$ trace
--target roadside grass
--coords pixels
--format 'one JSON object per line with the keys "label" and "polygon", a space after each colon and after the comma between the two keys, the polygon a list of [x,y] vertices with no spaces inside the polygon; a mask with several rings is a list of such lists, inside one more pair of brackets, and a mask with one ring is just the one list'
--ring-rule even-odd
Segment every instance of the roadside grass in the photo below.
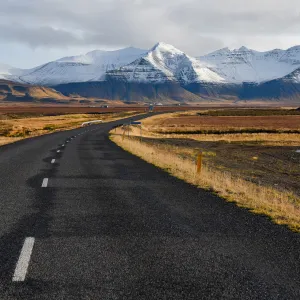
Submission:
{"label": "roadside grass", "polygon": [[23,139],[22,137],[1,137],[0,135],[0,146],[12,143]]}
{"label": "roadside grass", "polygon": [[[196,174],[196,167],[195,162],[186,157],[170,151],[170,148],[165,148],[161,145],[147,143],[138,137],[122,137],[122,133],[119,128],[116,132],[112,131],[110,136],[111,140],[124,149],[134,154],[177,177],[196,186],[210,190],[229,201],[234,202],[238,205],[250,209],[253,213],[268,215],[275,223],[286,225],[291,229],[300,233],[300,197],[289,191],[280,191],[271,186],[261,186],[243,179],[243,178],[236,176],[230,172],[217,170],[204,163],[200,176]],[[214,153],[207,154],[214,156]]]}
{"label": "roadside grass", "polygon": [[55,131],[54,130],[59,128],[54,124],[47,124],[49,125],[45,125],[43,128],[43,130],[51,131]]}
{"label": "roadside grass", "polygon": [[108,122],[139,114],[134,111],[128,112],[101,113],[97,114],[65,114],[61,115],[57,114],[45,116],[41,114],[26,113],[14,114],[2,114],[0,122],[0,145],[11,143],[25,138],[37,136],[63,130],[76,128],[80,127],[83,122],[96,120],[100,119],[104,122]]}
{"label": "roadside grass", "polygon": [[[143,131],[146,136],[158,138],[171,138],[190,139],[200,141],[218,141],[226,143],[238,143],[244,145],[249,145],[300,146],[300,121],[299,110],[291,109],[273,109],[269,110],[265,109],[241,109],[237,110],[233,109],[217,109],[219,110],[208,111],[204,110],[170,113],[153,116],[143,120]],[[198,115],[208,113],[208,117]],[[243,113],[246,117],[240,117]],[[215,112],[216,116],[213,116]]]}
{"label": "roadside grass", "polygon": [[163,114],[149,118],[142,123],[149,132],[160,134],[183,135],[217,135],[240,134],[300,134],[300,115],[299,110],[249,110],[245,109],[236,111],[232,110],[200,111]]}
{"label": "roadside grass", "polygon": [[[297,122],[292,123],[291,129],[286,130],[285,123],[291,124],[288,116],[287,120],[284,112],[276,129],[266,132],[265,119],[257,118],[252,119],[257,130],[253,132],[248,128],[241,132],[239,123],[237,122],[233,132],[224,132],[224,124],[220,123],[216,124],[214,133],[205,131],[200,134],[198,132],[203,130],[202,125],[190,124],[179,119],[200,113],[198,111],[190,112],[171,113],[153,116],[143,120],[142,137],[140,137],[140,129],[131,125],[129,129],[131,137],[123,136],[123,130],[119,128],[111,132],[111,138],[114,142],[128,151],[161,168],[173,175],[197,186],[211,190],[229,201],[234,201],[240,206],[245,207],[258,214],[264,214],[272,218],[275,223],[288,225],[292,230],[300,232],[300,154],[295,152],[300,148],[300,137]],[[203,167],[201,176],[196,176],[195,158],[200,150],[203,154]],[[172,118],[177,118],[176,122],[183,123],[179,126],[172,123]],[[175,128],[180,130],[180,134],[169,131]],[[240,117],[235,120],[242,120]],[[166,119],[169,123],[166,126]]]}
{"label": "roadside grass", "polygon": [[[151,126],[147,126],[147,121],[153,117],[143,120],[142,128],[143,136],[151,138],[162,139],[179,139],[192,140],[204,142],[221,142],[225,144],[253,145],[278,146],[300,146],[300,133],[284,133],[280,132],[274,133],[268,133],[264,132],[256,133],[238,133],[240,132],[222,134],[222,133],[215,134],[211,133],[207,134],[195,134],[194,132],[190,134],[183,132],[178,135],[167,132],[160,132]],[[133,134],[139,136],[140,129],[132,128]]]}
{"label": "roadside grass", "polygon": [[175,130],[169,128],[167,129],[163,129],[155,130],[156,133],[163,134],[175,134],[179,135],[186,134],[190,134],[188,135],[195,134],[207,135],[210,134],[218,135],[233,134],[241,134],[248,133],[257,134],[262,133],[271,134],[291,134],[295,133],[296,134],[300,134],[300,130],[294,129],[295,130],[290,130],[268,129],[246,128],[226,128],[225,130],[219,129],[201,129],[201,130],[193,128],[188,128],[182,127],[184,128],[178,128]]}
{"label": "roadside grass", "polygon": [[217,110],[209,110],[202,112],[197,112],[196,114],[200,115],[217,116],[270,116],[291,115],[300,115],[300,110],[294,109],[221,109]]}
{"label": "roadside grass", "polygon": [[201,108],[203,109],[189,111],[177,112],[171,113],[174,117],[197,116],[197,115],[202,116],[275,116],[296,115],[300,115],[300,110],[293,108],[256,108],[219,108],[211,109]]}
{"label": "roadside grass", "polygon": [[[300,146],[300,134],[287,133],[267,133],[245,134],[236,133],[234,134],[221,134],[217,135],[211,134],[195,135],[197,134],[190,135],[186,134],[180,135],[180,138],[190,139],[198,141],[202,141],[221,142],[231,144],[251,145],[288,146]],[[166,137],[173,137],[170,135],[163,135]]]}
{"label": "roadside grass", "polygon": [[218,109],[207,109],[203,108],[198,110],[187,111],[168,113],[163,114],[154,116],[145,120],[147,126],[152,125],[162,120],[169,118],[183,117],[202,116],[295,116],[300,115],[300,110],[293,108],[271,109],[250,109],[252,108],[236,109],[232,108],[230,109],[226,109],[222,108]]}

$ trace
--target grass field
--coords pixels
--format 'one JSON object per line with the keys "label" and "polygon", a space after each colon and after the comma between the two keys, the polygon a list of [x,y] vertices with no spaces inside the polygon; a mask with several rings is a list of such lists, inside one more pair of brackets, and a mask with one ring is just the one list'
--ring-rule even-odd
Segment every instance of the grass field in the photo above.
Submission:
{"label": "grass field", "polygon": [[[203,112],[196,112],[196,116],[197,115],[218,116],[275,116],[294,115],[300,115],[300,111],[299,109],[291,108],[285,108],[269,109],[271,108],[265,109],[239,109],[233,108],[235,109],[227,109],[211,110],[207,110]],[[195,113],[192,113],[192,115],[195,114]]]}
{"label": "grass field", "polygon": [[300,115],[275,115],[257,116],[253,115],[237,116],[213,116],[202,114],[191,115],[185,114],[169,114],[167,117],[157,116],[146,123],[149,129],[154,132],[166,134],[166,133],[175,134],[214,134],[247,133],[300,133]]}
{"label": "grass field", "polygon": [[[199,130],[203,129],[203,122],[196,120],[198,112],[179,113],[154,116],[143,121],[143,139],[139,137],[140,132],[138,128],[131,128],[130,139],[121,137],[122,129],[117,130],[112,137],[115,142],[130,151],[167,170],[176,176],[194,184],[214,190],[220,195],[232,201],[236,201],[239,205],[250,208],[257,213],[261,213],[271,216],[277,223],[289,225],[294,230],[300,230],[300,153],[295,152],[300,149],[300,133],[280,133],[286,128],[297,129],[299,125],[294,119],[295,115],[279,115],[280,122],[275,122],[275,116],[270,115],[255,117],[251,117],[252,123],[241,116],[235,117],[236,123],[212,120],[215,130],[227,129],[226,125],[230,123],[229,127],[240,128],[241,124],[249,124],[261,130],[265,130],[267,126],[276,126],[279,132],[270,134],[264,133],[198,134]],[[195,177],[195,158],[199,152],[203,152],[203,171],[200,178]],[[194,134],[180,134],[168,132],[169,126],[178,125],[183,132],[188,128],[193,128]],[[212,116],[223,120],[224,117]],[[191,118],[190,124],[187,118]]]}

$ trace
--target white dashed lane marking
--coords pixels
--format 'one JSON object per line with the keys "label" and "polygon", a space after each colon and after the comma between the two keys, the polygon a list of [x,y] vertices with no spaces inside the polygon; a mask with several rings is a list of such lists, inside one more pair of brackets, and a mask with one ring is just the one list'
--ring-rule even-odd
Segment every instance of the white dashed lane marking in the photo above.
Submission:
{"label": "white dashed lane marking", "polygon": [[48,180],[49,182],[48,178],[44,178],[42,184],[43,189],[44,188],[48,186]]}
{"label": "white dashed lane marking", "polygon": [[16,266],[12,281],[16,282],[20,282],[25,280],[32,252],[34,244],[35,239],[32,237],[27,237],[24,242],[20,255],[19,259]]}
{"label": "white dashed lane marking", "polygon": [[60,150],[57,150],[57,153],[60,153]]}
{"label": "white dashed lane marking", "polygon": [[54,164],[55,163],[55,159],[52,159],[51,162],[51,164]]}

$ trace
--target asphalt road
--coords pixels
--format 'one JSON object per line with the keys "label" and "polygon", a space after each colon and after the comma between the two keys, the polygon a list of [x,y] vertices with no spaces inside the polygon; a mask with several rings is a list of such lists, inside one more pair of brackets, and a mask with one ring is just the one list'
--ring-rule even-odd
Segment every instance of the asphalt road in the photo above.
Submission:
{"label": "asphalt road", "polygon": [[97,125],[70,131],[52,134],[0,147],[0,299],[209,299],[300,299],[300,236],[281,226],[275,225],[266,217],[254,215],[225,201],[210,193],[187,184],[122,150],[108,139],[108,130],[118,122]]}

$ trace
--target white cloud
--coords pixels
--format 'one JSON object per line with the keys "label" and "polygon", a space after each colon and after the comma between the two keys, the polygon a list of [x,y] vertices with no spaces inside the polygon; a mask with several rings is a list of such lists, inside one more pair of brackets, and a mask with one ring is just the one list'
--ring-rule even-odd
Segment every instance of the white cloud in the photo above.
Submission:
{"label": "white cloud", "polygon": [[74,54],[82,48],[116,48],[129,45],[144,48],[149,48],[158,41],[163,41],[170,43],[192,55],[201,55],[225,46],[238,47],[244,45],[261,50],[277,47],[286,48],[295,44],[300,44],[300,0],[164,0],[84,0],[9,0],[1,2],[0,19],[0,43],[2,48],[10,42],[26,45],[32,48],[42,48],[46,52],[53,49],[74,49]]}

